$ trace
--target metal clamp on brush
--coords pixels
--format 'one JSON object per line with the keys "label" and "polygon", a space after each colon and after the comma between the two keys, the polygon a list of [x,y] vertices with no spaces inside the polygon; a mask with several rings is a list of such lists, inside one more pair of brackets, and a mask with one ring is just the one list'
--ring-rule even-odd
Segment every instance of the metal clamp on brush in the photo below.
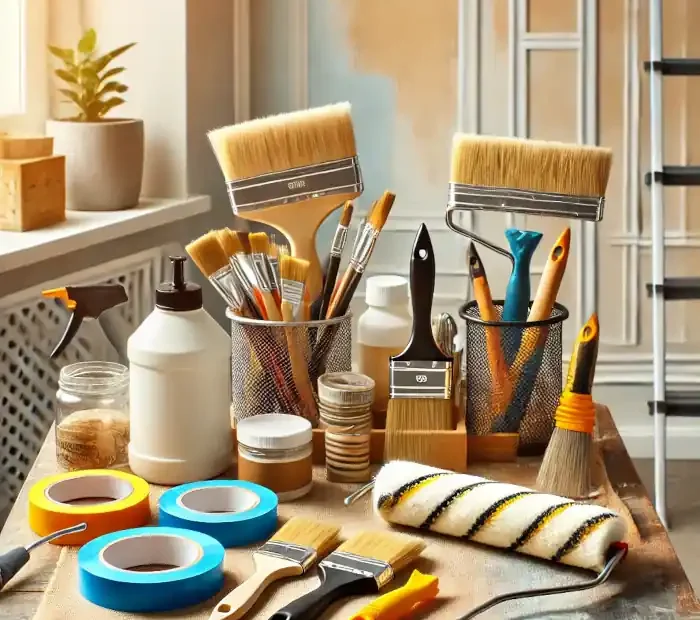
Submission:
{"label": "metal clamp on brush", "polygon": [[247,211],[252,211],[266,207],[298,202],[327,195],[347,193],[362,193],[363,183],[358,158],[356,156],[320,164],[300,167],[282,171],[259,175],[252,178],[229,181],[227,187],[231,205],[235,214]]}

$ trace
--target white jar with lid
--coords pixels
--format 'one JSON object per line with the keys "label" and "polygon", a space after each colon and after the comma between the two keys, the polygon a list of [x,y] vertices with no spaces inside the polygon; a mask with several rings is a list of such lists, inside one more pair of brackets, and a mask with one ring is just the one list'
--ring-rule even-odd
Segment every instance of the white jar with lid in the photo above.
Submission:
{"label": "white jar with lid", "polygon": [[372,378],[375,382],[375,393],[373,407],[374,427],[383,427],[389,398],[389,362],[391,357],[402,352],[407,345],[411,334],[412,318],[409,306],[409,288],[407,279],[396,275],[372,276],[366,282],[366,301],[368,308],[358,319],[357,339],[358,343],[358,372]]}
{"label": "white jar with lid", "polygon": [[230,336],[203,308],[201,286],[184,280],[184,257],[170,257],[173,264],[173,280],[157,286],[155,309],[141,324],[128,340],[128,356],[130,364],[130,420],[129,465],[133,472],[152,483],[174,485],[215,477],[225,471],[233,461],[232,431],[230,417]]}
{"label": "white jar with lid", "polygon": [[278,413],[253,416],[237,421],[238,461],[238,479],[250,482],[269,488],[277,494],[279,501],[290,501],[306,495],[312,489],[312,442],[313,436],[311,422],[300,416]]}

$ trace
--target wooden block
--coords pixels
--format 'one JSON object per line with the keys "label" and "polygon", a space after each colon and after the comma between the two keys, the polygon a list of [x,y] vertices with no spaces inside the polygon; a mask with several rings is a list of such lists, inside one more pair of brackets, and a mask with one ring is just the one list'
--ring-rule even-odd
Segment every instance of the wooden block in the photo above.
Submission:
{"label": "wooden block", "polygon": [[52,156],[43,158],[19,160],[0,160],[0,230],[11,231],[26,231],[43,228],[65,220],[65,156]]}
{"label": "wooden block", "polygon": [[516,433],[496,433],[487,435],[468,435],[468,462],[511,462],[516,460],[518,453],[519,435]]}
{"label": "wooden block", "polygon": [[41,136],[20,136],[4,135],[0,134],[0,159],[19,160],[49,157],[53,155],[53,137]]}

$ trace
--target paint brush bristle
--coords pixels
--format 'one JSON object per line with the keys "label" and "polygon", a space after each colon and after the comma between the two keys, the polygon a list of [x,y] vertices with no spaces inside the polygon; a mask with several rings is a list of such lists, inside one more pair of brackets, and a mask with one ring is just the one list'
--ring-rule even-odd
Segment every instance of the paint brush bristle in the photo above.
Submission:
{"label": "paint brush bristle", "polygon": [[250,245],[251,253],[255,254],[259,253],[267,255],[269,250],[269,238],[267,233],[261,232],[259,233],[249,233],[248,238]]}
{"label": "paint brush bristle", "polygon": [[425,544],[421,539],[414,537],[394,532],[378,531],[365,531],[356,535],[342,544],[337,551],[378,560],[390,565],[395,573],[415,560],[425,548]]}
{"label": "paint brush bristle", "polygon": [[321,107],[261,118],[209,131],[208,137],[226,180],[232,181],[356,156],[357,151],[349,103],[339,103]]}
{"label": "paint brush bristle", "polygon": [[340,218],[339,225],[347,227],[350,223],[353,214],[354,208],[352,201],[347,201],[343,207]]}
{"label": "paint brush bristle", "polygon": [[368,217],[368,223],[376,229],[381,231],[385,224],[395,200],[396,196],[393,192],[385,191],[378,201],[375,202],[371,211]]}
{"label": "paint brush bristle", "polygon": [[323,556],[338,545],[339,539],[340,527],[334,524],[300,517],[293,517],[274,534],[270,541],[289,543],[315,550],[317,556]]}
{"label": "paint brush bristle", "polygon": [[186,246],[186,251],[203,274],[208,278],[224,267],[229,265],[229,258],[220,243],[217,231],[212,230],[196,239]]}
{"label": "paint brush bristle", "polygon": [[308,260],[282,255],[280,262],[280,276],[282,280],[289,280],[304,283],[306,279],[309,270],[310,264]]}
{"label": "paint brush bristle", "polygon": [[217,230],[217,235],[220,243],[226,254],[230,257],[234,256],[239,253],[243,252],[243,248],[238,234],[228,228]]}
{"label": "paint brush bristle", "polygon": [[612,163],[612,150],[595,146],[489,136],[464,134],[459,133],[454,136],[453,143],[450,181],[455,183],[487,187],[506,188],[585,197],[601,197],[605,195]]}

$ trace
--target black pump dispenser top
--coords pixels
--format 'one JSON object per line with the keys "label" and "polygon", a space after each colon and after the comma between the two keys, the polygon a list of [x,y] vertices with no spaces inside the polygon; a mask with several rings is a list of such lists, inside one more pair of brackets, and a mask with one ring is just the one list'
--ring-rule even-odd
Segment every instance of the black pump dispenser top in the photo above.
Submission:
{"label": "black pump dispenser top", "polygon": [[202,308],[203,303],[202,298],[202,291],[200,286],[192,282],[186,282],[184,278],[184,265],[187,259],[183,256],[169,256],[172,265],[173,275],[171,282],[163,282],[157,287],[155,297],[156,307],[164,310],[175,311],[190,311]]}

